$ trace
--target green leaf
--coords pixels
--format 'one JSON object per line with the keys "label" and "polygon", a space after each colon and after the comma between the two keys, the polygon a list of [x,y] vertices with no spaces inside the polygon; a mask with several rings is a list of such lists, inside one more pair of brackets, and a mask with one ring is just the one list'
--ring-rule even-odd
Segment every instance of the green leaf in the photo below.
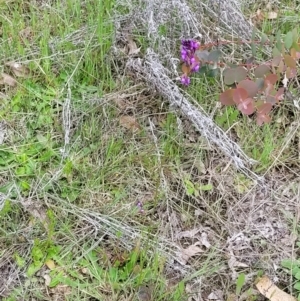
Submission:
{"label": "green leaf", "polygon": [[251,37],[251,40],[252,44],[254,40],[255,42],[255,38],[257,33],[257,30],[254,26]]}
{"label": "green leaf", "polygon": [[14,258],[19,268],[20,266],[20,268],[24,267],[26,262],[24,258],[22,257],[17,253],[15,253],[14,256]]}
{"label": "green leaf", "polygon": [[39,263],[34,263],[30,264],[27,270],[27,276],[30,277],[32,276],[38,271],[42,268],[43,264],[43,262],[37,262]]}
{"label": "green leaf", "polygon": [[255,43],[251,43],[251,46],[252,56],[254,56],[255,58],[256,54],[256,44]]}
{"label": "green leaf", "polygon": [[298,28],[295,28],[292,30],[293,42],[297,42],[299,37],[298,29],[299,30]]}
{"label": "green leaf", "polygon": [[289,270],[289,272],[291,272],[294,277],[297,273],[300,273],[300,267],[299,269],[300,263],[299,261],[297,261],[289,259],[284,259],[283,261],[282,259],[281,266]]}
{"label": "green leaf", "polygon": [[300,268],[299,271],[297,271],[294,275],[294,277],[298,280],[300,280]]}
{"label": "green leaf", "polygon": [[51,283],[50,281],[49,287],[52,288],[63,282],[63,280],[64,276],[62,271],[60,271],[57,275],[57,271],[52,272],[51,270],[50,274],[51,278]]}
{"label": "green leaf", "polygon": [[191,196],[192,195],[193,195],[195,191],[195,187],[193,183],[187,179],[185,179],[184,182],[186,190],[187,195]]}
{"label": "green leaf", "polygon": [[209,63],[211,61],[212,61],[216,63],[218,62],[220,57],[222,54],[220,50],[214,50],[210,52],[208,58]]}
{"label": "green leaf", "polygon": [[266,34],[262,33],[261,35],[261,39],[260,44],[262,46],[267,42],[268,38]]}
{"label": "green leaf", "polygon": [[201,185],[199,188],[200,190],[205,191],[211,191],[213,189],[213,185],[212,184],[208,184],[206,185]]}
{"label": "green leaf", "polygon": [[284,40],[284,44],[287,49],[290,49],[292,47],[293,41],[293,32],[291,31],[287,33]]}
{"label": "green leaf", "polygon": [[276,46],[275,48],[274,46],[272,53],[273,53],[273,57],[276,57],[281,55],[281,53]]}
{"label": "green leaf", "polygon": [[238,278],[236,282],[236,295],[240,295],[241,291],[242,288],[245,283],[245,275],[246,274],[242,273],[238,276]]}
{"label": "green leaf", "polygon": [[300,291],[300,282],[296,282],[294,286],[295,289],[299,291]]}
{"label": "green leaf", "polygon": [[11,211],[12,207],[11,206],[11,201],[9,200],[5,200],[1,210],[0,211],[0,217],[2,217]]}

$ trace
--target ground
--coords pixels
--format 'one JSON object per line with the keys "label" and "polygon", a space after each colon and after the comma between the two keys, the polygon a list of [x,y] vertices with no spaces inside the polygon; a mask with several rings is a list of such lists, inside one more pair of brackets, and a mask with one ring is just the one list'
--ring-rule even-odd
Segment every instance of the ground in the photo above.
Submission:
{"label": "ground", "polygon": [[[281,264],[282,260],[296,259],[299,254],[300,149],[298,77],[290,82],[284,100],[272,110],[272,122],[259,127],[252,116],[243,116],[235,107],[223,107],[218,100],[225,86],[220,75],[213,77],[201,74],[193,76],[189,88],[180,85],[180,39],[201,35],[204,44],[220,47],[226,61],[239,62],[253,50],[246,41],[240,44],[234,39],[251,37],[253,27],[268,36],[277,35],[283,36],[296,26],[299,14],[296,1],[254,1],[221,1],[212,4],[208,1],[158,1],[92,0],[32,1],[1,1],[0,54],[1,64],[0,93],[0,296],[4,301],[23,300],[170,300],[174,301],[231,300],[267,300],[257,291],[255,283],[260,276],[266,275],[283,290],[297,297],[299,290],[293,287],[296,281]],[[195,122],[184,110],[186,104],[194,104],[196,117],[199,111],[208,123]],[[228,144],[245,162],[245,169],[235,163],[236,157],[227,152]],[[257,50],[259,61],[268,56],[268,47]],[[173,103],[175,92],[183,99],[180,105]],[[251,165],[250,158],[257,162]]]}

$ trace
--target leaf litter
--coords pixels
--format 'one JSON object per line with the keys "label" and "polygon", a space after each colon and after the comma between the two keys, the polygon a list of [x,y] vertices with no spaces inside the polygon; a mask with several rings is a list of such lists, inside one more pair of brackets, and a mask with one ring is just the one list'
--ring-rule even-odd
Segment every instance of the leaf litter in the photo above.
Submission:
{"label": "leaf litter", "polygon": [[7,85],[13,87],[15,87],[17,84],[17,82],[13,77],[6,73],[2,73],[1,76],[0,81],[0,85]]}
{"label": "leaf litter", "polygon": [[18,77],[27,78],[29,76],[30,72],[29,68],[24,65],[23,64],[11,61],[5,63],[5,66],[10,67],[11,70],[17,78]]}

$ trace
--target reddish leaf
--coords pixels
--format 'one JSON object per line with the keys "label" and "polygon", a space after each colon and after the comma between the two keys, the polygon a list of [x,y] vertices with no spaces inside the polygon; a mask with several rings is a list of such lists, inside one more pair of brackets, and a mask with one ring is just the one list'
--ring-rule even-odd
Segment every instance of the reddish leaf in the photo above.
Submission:
{"label": "reddish leaf", "polygon": [[247,98],[237,105],[239,111],[240,110],[243,114],[248,115],[250,115],[254,113],[255,112],[254,101],[252,98]]}
{"label": "reddish leaf", "polygon": [[268,84],[265,90],[266,102],[273,104],[273,105],[277,103],[278,101],[277,102],[276,96],[277,90],[275,89],[273,85],[269,84]]}
{"label": "reddish leaf", "polygon": [[296,77],[297,73],[297,69],[296,68],[292,68],[288,67],[286,70],[286,76],[288,79]]}
{"label": "reddish leaf", "polygon": [[286,70],[286,66],[283,61],[281,61],[278,67],[277,71],[280,73],[284,72]]}
{"label": "reddish leaf", "polygon": [[300,52],[297,51],[297,49],[293,48],[290,50],[291,56],[295,61],[298,61],[300,58]]}
{"label": "reddish leaf", "polygon": [[260,114],[265,114],[265,115],[269,113],[270,112],[272,108],[272,104],[270,103],[263,103],[257,107],[257,113]]}
{"label": "reddish leaf", "polygon": [[261,65],[257,67],[254,72],[255,77],[260,78],[264,77],[267,73],[270,73],[270,67],[266,65]]}
{"label": "reddish leaf", "polygon": [[278,102],[284,99],[284,95],[285,89],[286,88],[282,87],[280,88],[279,88],[275,96],[276,102]]}
{"label": "reddish leaf", "polygon": [[277,102],[275,95],[270,95],[272,94],[266,96],[266,102],[271,104],[272,105],[276,104]]}
{"label": "reddish leaf", "polygon": [[248,94],[249,97],[254,97],[257,93],[259,89],[258,85],[253,81],[247,79],[242,81],[238,84],[237,88],[242,88],[246,90]]}
{"label": "reddish leaf", "polygon": [[265,79],[265,83],[275,85],[278,80],[278,76],[275,74],[271,74],[267,75]]}
{"label": "reddish leaf", "polygon": [[296,61],[289,55],[284,55],[284,59],[285,63],[288,67],[295,68],[296,68]]}
{"label": "reddish leaf", "polygon": [[260,126],[264,124],[265,123],[269,123],[271,120],[270,116],[266,114],[257,114],[257,124]]}
{"label": "reddish leaf", "polygon": [[236,104],[238,104],[242,102],[246,99],[248,98],[248,94],[247,91],[243,88],[238,88],[234,89],[233,95],[233,99]]}
{"label": "reddish leaf", "polygon": [[220,102],[224,105],[234,105],[235,103],[233,99],[233,95],[234,89],[227,89],[229,90],[225,90],[220,96]]}
{"label": "reddish leaf", "polygon": [[291,48],[290,50],[290,54],[293,59],[296,59],[297,57],[297,52],[295,48]]}
{"label": "reddish leaf", "polygon": [[264,93],[266,96],[270,95],[274,95],[275,93],[274,94],[275,88],[274,90],[274,85],[270,84],[269,82],[265,82],[264,89],[265,89]]}
{"label": "reddish leaf", "polygon": [[259,90],[262,90],[264,86],[264,79],[262,78],[257,78],[255,82]]}
{"label": "reddish leaf", "polygon": [[277,56],[273,58],[272,62],[272,66],[277,67],[278,67],[280,63],[282,60],[281,54],[280,56]]}

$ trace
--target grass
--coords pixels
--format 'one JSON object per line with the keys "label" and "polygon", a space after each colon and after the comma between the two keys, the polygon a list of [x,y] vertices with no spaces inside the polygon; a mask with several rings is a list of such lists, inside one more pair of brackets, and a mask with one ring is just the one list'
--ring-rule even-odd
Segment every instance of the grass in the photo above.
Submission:
{"label": "grass", "polygon": [[[186,120],[182,120],[150,89],[146,88],[133,77],[123,74],[122,58],[114,57],[112,50],[116,35],[113,20],[114,1],[106,0],[32,2],[16,1],[0,2],[1,14],[0,51],[1,73],[9,74],[16,82],[1,83],[1,95],[0,113],[4,134],[0,147],[0,273],[7,283],[0,282],[0,296],[4,301],[24,300],[52,300],[59,298],[66,300],[144,300],[151,295],[154,300],[184,300],[196,292],[188,287],[195,280],[205,276],[206,282],[196,287],[197,291],[211,290],[211,283],[222,284],[227,295],[235,285],[225,271],[228,258],[223,249],[230,229],[227,223],[230,202],[238,203],[240,195],[249,191],[253,183],[227,166],[228,162],[195,131]],[[247,154],[259,161],[256,171],[263,173],[274,164],[274,156],[286,165],[295,155],[290,150],[283,152],[286,129],[281,123],[259,128],[247,118],[243,118],[232,107],[221,111],[217,104],[218,94],[214,88],[220,86],[215,79],[199,77],[190,90],[202,106],[228,134],[239,141]],[[177,253],[193,245],[200,236],[188,234],[199,228],[206,236],[212,246],[196,257],[187,258],[190,264],[185,277],[181,265],[176,266]],[[136,42],[146,49],[147,41],[138,31]],[[282,108],[275,113],[281,118],[287,113]],[[166,34],[170,29],[161,27],[161,34]],[[123,116],[132,118],[124,121]]]}
{"label": "grass", "polygon": [[[144,201],[144,210],[155,213],[158,202],[165,193],[160,187],[160,169],[178,165],[183,151],[181,134],[177,134],[177,122],[174,114],[163,111],[158,142],[162,153],[153,146],[153,141],[143,129],[138,135],[119,126],[120,110],[113,101],[105,102],[102,96],[117,92],[116,97],[120,97],[120,91],[129,89],[128,95],[138,90],[127,80],[116,90],[118,75],[113,73],[110,49],[114,38],[114,30],[111,14],[114,1],[80,1],[54,2],[49,5],[28,5],[21,0],[7,3],[1,2],[2,14],[6,16],[2,22],[1,51],[2,71],[14,77],[18,82],[16,86],[2,85],[3,96],[0,113],[6,127],[6,136],[1,146],[1,192],[4,196],[1,214],[1,266],[3,273],[8,265],[17,273],[11,275],[7,287],[1,294],[3,300],[19,300],[19,298],[45,300],[61,297],[65,300],[118,300],[135,297],[149,285],[156,300],[182,300],[184,281],[177,279],[173,287],[167,281],[171,277],[165,270],[165,259],[153,242],[140,249],[138,238],[127,241],[126,235],[133,235],[136,228],[154,236],[160,227],[158,223],[144,218],[136,204],[137,199]],[[21,63],[20,71],[7,66],[8,61]],[[91,219],[82,214],[87,210],[99,215]],[[123,219],[132,222],[132,229],[122,225]],[[23,275],[17,284],[18,272]],[[96,219],[103,218],[105,226]],[[96,223],[95,231],[92,225]]]}

